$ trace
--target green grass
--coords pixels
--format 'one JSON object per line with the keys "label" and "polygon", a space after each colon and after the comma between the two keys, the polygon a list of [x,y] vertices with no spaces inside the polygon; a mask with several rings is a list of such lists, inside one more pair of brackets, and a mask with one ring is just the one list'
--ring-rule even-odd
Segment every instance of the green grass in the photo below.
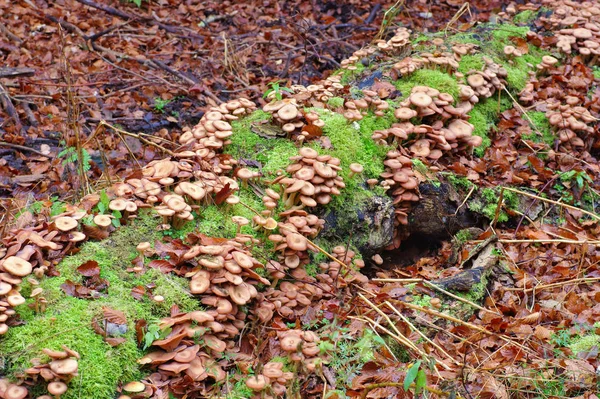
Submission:
{"label": "green grass", "polygon": [[[101,242],[86,242],[78,254],[66,257],[57,267],[61,276],[41,279],[40,285],[48,302],[46,313],[37,314],[25,304],[16,309],[24,324],[10,329],[0,342],[0,351],[7,365],[6,370],[9,375],[31,366],[29,360],[40,355],[43,348],[59,349],[63,344],[81,353],[79,376],[71,381],[70,388],[62,398],[68,399],[81,398],[113,399],[119,383],[137,379],[144,375],[135,361],[142,355],[135,341],[135,321],[139,319],[149,320],[168,316],[171,305],[175,304],[184,312],[200,308],[198,301],[187,294],[188,284],[187,279],[166,275],[152,269],[139,276],[126,271],[131,259],[136,256],[135,247],[141,241],[153,241],[160,236],[156,233],[157,220],[147,215],[135,220],[132,225],[119,228],[110,238]],[[67,296],[59,286],[69,279],[78,283],[82,279],[76,268],[88,260],[98,261],[102,277],[110,282],[106,295],[94,300],[82,299]],[[101,315],[103,306],[122,311],[128,319],[128,331],[124,336],[126,342],[114,348],[105,343],[102,338],[93,331],[91,325],[92,319]],[[145,286],[151,283],[157,284],[153,295],[164,295],[165,301],[159,304],[146,297],[140,301],[133,299],[130,290],[139,285]],[[27,298],[32,288],[26,285],[23,289],[23,295]],[[39,394],[44,388],[38,387],[34,391]]]}

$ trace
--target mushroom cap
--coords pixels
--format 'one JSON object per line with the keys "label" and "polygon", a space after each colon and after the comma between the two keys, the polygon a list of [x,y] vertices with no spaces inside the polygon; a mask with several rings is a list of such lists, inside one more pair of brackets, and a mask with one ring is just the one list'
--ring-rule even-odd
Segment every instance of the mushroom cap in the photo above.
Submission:
{"label": "mushroom cap", "polygon": [[247,218],[240,216],[232,216],[231,218],[234,223],[240,226],[244,226],[249,224],[249,220]]}
{"label": "mushroom cap", "polygon": [[182,182],[178,184],[178,186],[182,193],[187,195],[191,198],[195,200],[200,200],[204,198],[206,194],[206,190],[198,185],[190,182]]}
{"label": "mushroom cap", "polygon": [[55,360],[50,363],[50,367],[53,372],[57,374],[73,374],[77,372],[78,368],[78,364],[77,360],[71,358],[67,358],[69,359]]}
{"label": "mushroom cap", "polygon": [[118,211],[122,211],[125,210],[128,201],[122,198],[117,198],[112,200],[109,204],[109,209]]}
{"label": "mushroom cap", "polygon": [[102,227],[107,227],[111,225],[112,221],[112,217],[108,215],[98,214],[93,219],[94,223],[99,226]]}
{"label": "mushroom cap", "polygon": [[247,387],[255,391],[260,391],[264,389],[265,389],[268,384],[268,380],[264,375],[260,374],[258,375],[252,376],[247,379],[246,382]]}
{"label": "mushroom cap", "polygon": [[307,147],[303,147],[299,150],[299,153],[302,157],[306,158],[313,159],[317,158],[318,154],[319,153],[315,150],[311,148]]}
{"label": "mushroom cap", "polygon": [[151,247],[151,243],[149,242],[141,242],[136,246],[136,250],[142,252],[147,250]]}
{"label": "mushroom cap", "polygon": [[308,248],[308,244],[307,239],[303,236],[297,233],[286,234],[286,242],[289,248],[295,251],[304,251]]}
{"label": "mushroom cap", "polygon": [[146,389],[145,384],[144,384],[138,381],[132,381],[123,386],[123,389],[128,392],[139,393],[137,392],[142,392]]}
{"label": "mushroom cap", "polygon": [[542,62],[547,65],[555,65],[557,62],[558,64],[558,59],[552,56],[546,55],[542,57]]}
{"label": "mushroom cap", "polygon": [[287,333],[280,341],[281,348],[285,351],[289,352],[293,352],[297,351],[300,345],[303,341],[301,337],[299,335],[292,333]]}
{"label": "mushroom cap", "polygon": [[64,232],[69,231],[77,227],[79,225],[78,224],[77,220],[71,217],[67,216],[61,216],[63,217],[59,217],[54,221],[57,229]]}
{"label": "mushroom cap", "polygon": [[431,152],[430,148],[430,144],[429,140],[425,139],[421,139],[416,141],[410,146],[410,151],[416,156],[423,157],[427,157],[430,153]]}
{"label": "mushroom cap", "polygon": [[243,180],[246,180],[251,178],[254,176],[254,172],[253,172],[246,168],[240,168],[237,172],[237,177],[238,177]]}
{"label": "mushroom cap", "polygon": [[478,74],[473,74],[467,77],[467,81],[471,87],[475,88],[479,88],[485,84],[485,80],[483,76],[482,75],[477,73]]}
{"label": "mushroom cap", "polygon": [[410,95],[409,99],[410,103],[418,107],[422,108],[427,107],[432,104],[433,100],[432,99],[427,93],[421,92],[415,92]]}
{"label": "mushroom cap", "polygon": [[245,283],[240,284],[236,286],[237,285],[230,286],[228,290],[230,297],[234,303],[240,305],[244,305],[249,302],[252,297],[252,293],[249,285]]}
{"label": "mushroom cap", "polygon": [[59,396],[63,394],[67,391],[67,384],[61,381],[56,381],[49,383],[47,388],[49,393],[56,396]]}
{"label": "mushroom cap", "polygon": [[24,399],[28,394],[28,390],[24,387],[14,384],[10,384],[6,389],[4,392],[4,396],[3,397],[7,399]]}
{"label": "mushroom cap", "polygon": [[297,107],[293,104],[289,103],[280,108],[277,112],[277,114],[280,119],[284,121],[289,121],[295,119],[298,115],[298,111]]}
{"label": "mushroom cap", "polygon": [[572,35],[577,38],[580,39],[589,39],[593,37],[592,31],[588,29],[584,28],[578,28],[573,30]]}
{"label": "mushroom cap", "polygon": [[3,261],[1,265],[6,271],[15,276],[22,277],[29,275],[32,271],[32,267],[31,263],[24,259],[14,256],[10,256]]}
{"label": "mushroom cap", "polygon": [[471,136],[474,130],[474,126],[468,122],[461,119],[455,119],[448,125],[448,129],[454,133],[455,133],[457,138],[459,138]]}
{"label": "mushroom cap", "polygon": [[190,281],[190,292],[193,294],[202,294],[206,292],[210,286],[210,272],[205,270],[201,270],[194,275]]}
{"label": "mushroom cap", "polygon": [[362,173],[364,169],[363,165],[362,165],[358,163],[353,163],[349,165],[350,170],[355,173]]}

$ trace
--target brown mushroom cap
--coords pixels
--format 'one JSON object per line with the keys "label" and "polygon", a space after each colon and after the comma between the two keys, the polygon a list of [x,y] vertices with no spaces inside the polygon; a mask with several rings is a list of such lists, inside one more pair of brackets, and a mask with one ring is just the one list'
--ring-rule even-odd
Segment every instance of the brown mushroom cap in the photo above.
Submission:
{"label": "brown mushroom cap", "polygon": [[430,144],[429,140],[425,139],[421,139],[414,142],[410,147],[410,151],[416,156],[423,157],[427,157],[430,153],[431,152],[430,148]]}
{"label": "brown mushroom cap", "polygon": [[56,381],[49,383],[47,388],[49,393],[56,396],[60,396],[66,392],[68,387],[66,386],[68,385],[63,382],[59,381]]}
{"label": "brown mushroom cap", "polygon": [[297,351],[300,345],[303,341],[301,337],[299,335],[292,333],[287,333],[280,341],[281,348],[285,351],[289,352],[293,352]]}
{"label": "brown mushroom cap", "polygon": [[32,271],[32,264],[26,260],[15,256],[10,256],[3,261],[2,264],[3,269],[15,276],[22,277],[29,275]]}
{"label": "brown mushroom cap", "polygon": [[24,387],[15,384],[11,384],[5,389],[3,398],[8,399],[24,399],[28,394],[28,390]]}
{"label": "brown mushroom cap", "polygon": [[285,121],[289,121],[295,119],[298,115],[298,110],[296,106],[294,104],[288,103],[281,108],[277,111],[277,115],[281,120]]}
{"label": "brown mushroom cap", "polygon": [[95,224],[101,227],[107,227],[111,225],[112,221],[112,217],[108,215],[99,214],[95,216],[93,220]]}
{"label": "brown mushroom cap", "polygon": [[308,248],[308,244],[307,239],[303,236],[297,233],[292,233],[287,235],[286,236],[286,242],[289,248],[295,251],[304,251]]}
{"label": "brown mushroom cap", "polygon": [[410,103],[414,105],[422,108],[427,107],[432,104],[433,100],[432,99],[427,93],[421,92],[415,92],[410,95],[409,99]]}
{"label": "brown mushroom cap", "polygon": [[125,210],[128,201],[122,198],[117,198],[112,200],[109,204],[109,208],[110,210],[121,211]]}
{"label": "brown mushroom cap", "polygon": [[73,374],[77,373],[78,368],[78,364],[77,360],[71,358],[67,358],[69,359],[55,360],[50,363],[50,367],[53,372],[57,374]]}
{"label": "brown mushroom cap", "polygon": [[455,119],[448,125],[448,129],[453,132],[456,136],[458,138],[466,137],[471,136],[474,130],[474,125],[473,125],[466,121],[461,119]]}
{"label": "brown mushroom cap", "polygon": [[71,217],[67,216],[64,216],[56,218],[55,223],[57,229],[64,232],[69,231],[77,227],[79,225],[78,224],[77,220]]}
{"label": "brown mushroom cap", "polygon": [[128,392],[139,393],[137,392],[142,392],[146,389],[145,384],[144,384],[138,381],[132,381],[123,386],[123,389]]}
{"label": "brown mushroom cap", "polygon": [[362,165],[358,163],[353,163],[349,165],[350,170],[355,173],[362,173],[364,169],[363,165]]}
{"label": "brown mushroom cap", "polygon": [[268,384],[268,380],[264,375],[260,374],[258,375],[252,376],[247,379],[246,382],[247,387],[255,391],[260,391],[264,389],[265,389]]}
{"label": "brown mushroom cap", "polygon": [[471,87],[475,88],[479,88],[485,84],[485,80],[483,76],[480,74],[473,74],[469,76],[468,75],[467,81]]}

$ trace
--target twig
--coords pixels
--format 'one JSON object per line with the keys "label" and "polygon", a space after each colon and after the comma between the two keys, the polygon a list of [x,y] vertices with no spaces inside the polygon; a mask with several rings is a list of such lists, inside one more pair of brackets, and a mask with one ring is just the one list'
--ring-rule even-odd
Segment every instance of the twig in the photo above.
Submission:
{"label": "twig", "polygon": [[103,120],[101,120],[98,127],[103,126],[109,127],[111,129],[121,134],[136,138],[148,145],[150,145],[155,147],[170,155],[170,156],[174,156],[174,153],[170,150],[169,150],[158,144],[146,139],[140,134],[131,133],[124,130],[118,128],[108,123]]}
{"label": "twig", "polygon": [[17,129],[18,129],[20,133],[24,133],[23,126],[21,122],[17,111],[16,110],[4,85],[0,84],[0,101],[3,107],[7,113],[13,120]]}
{"label": "twig", "polygon": [[512,291],[527,292],[538,291],[567,285],[576,284],[586,283],[600,281],[600,278],[596,277],[590,277],[588,278],[579,278],[571,280],[555,283],[542,285],[538,285],[531,288],[514,288],[510,287],[508,288],[504,288],[505,291]]}
{"label": "twig", "polygon": [[504,189],[523,195],[542,201],[553,204],[558,206],[577,211],[581,212],[599,221],[600,221],[600,216],[577,207],[562,203],[552,200],[540,197],[536,195],[510,187],[504,187]]}
{"label": "twig", "polygon": [[461,208],[463,207],[472,194],[476,188],[476,185],[473,185],[465,198],[461,203],[456,210],[454,214],[456,216]]}
{"label": "twig", "polygon": [[0,146],[8,147],[16,149],[23,151],[26,151],[31,152],[44,157],[49,157],[49,155],[41,153],[41,152],[33,148],[28,147],[16,144],[0,141]]}

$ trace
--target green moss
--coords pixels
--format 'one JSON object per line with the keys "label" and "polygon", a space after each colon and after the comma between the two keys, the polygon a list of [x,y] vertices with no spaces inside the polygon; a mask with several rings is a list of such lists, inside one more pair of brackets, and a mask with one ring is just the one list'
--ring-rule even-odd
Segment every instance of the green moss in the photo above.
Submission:
{"label": "green moss", "polygon": [[471,229],[463,229],[456,233],[456,234],[453,239],[453,241],[456,245],[461,246],[467,242],[475,238],[470,230]]}
{"label": "green moss", "polygon": [[[136,345],[134,324],[137,319],[150,319],[168,316],[171,305],[177,305],[183,312],[198,309],[198,301],[188,294],[188,283],[186,279],[163,274],[157,270],[151,269],[139,276],[126,271],[131,259],[136,256],[135,247],[141,241],[153,241],[159,236],[155,229],[159,222],[150,215],[143,215],[130,225],[121,227],[109,239],[99,242],[89,242],[83,245],[79,253],[65,258],[57,267],[62,275],[41,280],[40,285],[48,302],[48,310],[44,313],[35,313],[25,304],[16,309],[24,324],[10,329],[0,342],[0,350],[7,365],[6,370],[9,375],[30,367],[29,360],[40,355],[43,348],[59,349],[63,343],[81,354],[79,377],[73,380],[64,398],[88,398],[109,399],[114,397],[118,384],[143,377],[136,361],[143,354]],[[94,300],[80,299],[68,296],[59,287],[68,279],[77,282],[81,282],[81,276],[75,269],[87,260],[97,260],[101,270],[101,277],[110,282],[106,295]],[[124,336],[125,342],[113,348],[94,332],[91,326],[92,318],[101,317],[103,306],[122,311],[128,319],[128,331]],[[140,302],[132,297],[131,290],[138,285],[146,286],[151,283],[157,284],[153,294],[165,296],[165,302],[158,304],[146,296]],[[42,392],[44,388],[35,388],[36,394]]]}
{"label": "green moss", "polygon": [[232,143],[226,147],[224,152],[231,155],[236,159],[247,159],[259,161],[262,166],[262,172],[267,179],[272,179],[289,164],[289,157],[297,154],[297,150],[295,146],[291,141],[283,139],[270,139],[262,138],[251,130],[251,123],[260,120],[268,119],[268,115],[262,111],[256,111],[250,118],[246,118],[232,123],[235,134],[231,136]]}
{"label": "green moss", "polygon": [[[535,111],[531,111],[527,113],[527,114],[531,120],[529,123],[532,129],[532,133],[523,135],[522,138],[526,140],[530,140],[536,143],[543,142],[550,146],[553,146],[555,140],[555,136],[552,130],[552,127],[549,122],[544,112]],[[541,136],[537,133],[541,133]]]}
{"label": "green moss", "polygon": [[526,24],[532,22],[536,17],[536,13],[532,10],[525,10],[515,15],[513,19],[513,22],[517,24]]}
{"label": "green moss", "polygon": [[455,188],[460,189],[465,191],[469,191],[475,185],[465,177],[461,176],[458,176],[454,174],[448,174],[446,177],[449,183],[453,185]]}
{"label": "green moss", "polygon": [[506,96],[501,96],[499,102],[497,97],[492,97],[476,103],[468,115],[470,116],[469,122],[474,125],[474,130],[473,134],[482,137],[483,141],[481,145],[473,150],[478,157],[482,157],[486,149],[492,144],[488,134],[489,130],[497,124],[500,113],[512,107],[512,101]]}
{"label": "green moss", "polygon": [[233,389],[227,393],[226,399],[243,399],[250,398],[254,396],[254,392],[247,386],[245,380],[240,380],[234,384]]}
{"label": "green moss", "polygon": [[406,98],[411,93],[411,89],[415,86],[423,85],[431,87],[443,92],[451,94],[454,98],[458,98],[459,93],[457,80],[452,76],[439,70],[431,69],[420,69],[408,76],[394,82],[394,86],[401,92],[402,98]]}
{"label": "green moss", "polygon": [[362,73],[366,68],[361,62],[355,63],[356,69],[357,70],[353,70],[343,69],[341,81],[341,84],[345,85],[348,84],[354,79]]}
{"label": "green moss", "polygon": [[600,68],[596,66],[595,66],[591,69],[593,69],[593,74],[595,79],[600,79]]}
{"label": "green moss", "polygon": [[[496,214],[501,187],[497,187],[495,188],[485,188],[481,190],[479,198],[475,198],[470,201],[468,206],[470,210],[477,212],[492,220],[494,219]],[[505,190],[503,193],[502,204],[502,208],[499,212],[497,222],[504,222],[508,221],[508,215],[504,210],[505,208],[510,209],[518,209],[519,202],[516,194]]]}
{"label": "green moss", "polygon": [[335,109],[343,107],[345,101],[343,98],[339,97],[333,97],[328,100],[327,104],[330,108],[334,108]]}
{"label": "green moss", "polygon": [[427,308],[431,307],[431,296],[427,295],[416,295],[412,297],[412,303],[419,306]]}

